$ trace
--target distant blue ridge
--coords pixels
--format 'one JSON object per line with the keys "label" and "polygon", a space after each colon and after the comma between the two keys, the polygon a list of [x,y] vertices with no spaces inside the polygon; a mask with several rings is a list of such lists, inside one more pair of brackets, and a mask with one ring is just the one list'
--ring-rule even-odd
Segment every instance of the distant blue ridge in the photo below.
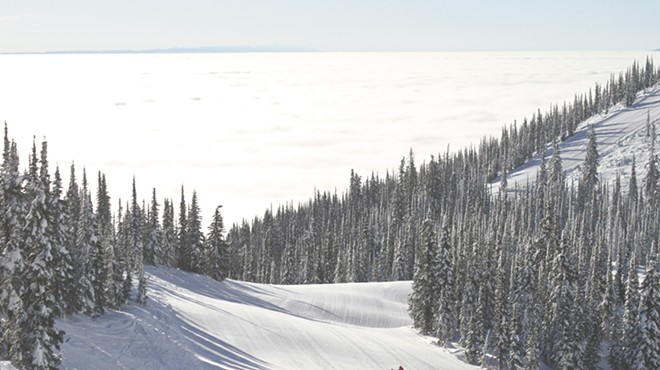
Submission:
{"label": "distant blue ridge", "polygon": [[144,50],[68,50],[56,51],[34,52],[20,52],[0,53],[1,54],[18,54],[22,55],[29,54],[175,54],[198,53],[241,53],[264,52],[315,52],[320,51],[315,49],[293,46],[266,46],[260,47],[225,46],[221,47],[208,47],[186,48],[175,47],[175,48],[150,49]]}

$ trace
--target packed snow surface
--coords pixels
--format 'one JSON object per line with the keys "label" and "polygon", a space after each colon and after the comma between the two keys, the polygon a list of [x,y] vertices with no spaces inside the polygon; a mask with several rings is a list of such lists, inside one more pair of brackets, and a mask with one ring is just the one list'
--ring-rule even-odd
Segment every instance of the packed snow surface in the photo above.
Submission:
{"label": "packed snow surface", "polygon": [[64,369],[356,369],[388,369],[402,366],[406,369],[473,369],[449,351],[434,344],[431,338],[419,335],[411,326],[407,301],[411,288],[411,282],[362,283],[292,286],[255,284],[230,280],[219,282],[202,276],[164,267],[147,268],[149,300],[145,306],[131,304],[121,311],[109,311],[95,319],[79,316],[59,321],[57,326],[67,332],[62,348]]}
{"label": "packed snow surface", "polygon": [[[647,133],[647,119],[660,135],[660,83],[647,91],[639,93],[634,104],[628,107],[618,105],[606,113],[594,116],[580,125],[574,134],[559,145],[560,156],[563,170],[569,181],[573,179],[576,185],[580,175],[580,168],[584,161],[588,141],[589,131],[592,126],[596,135],[597,147],[599,155],[599,171],[604,181],[612,181],[618,173],[621,178],[623,187],[626,191],[632,168],[633,156],[636,160],[636,171],[637,181],[640,186],[646,173],[646,168],[651,150],[651,140]],[[541,158],[539,155],[518,168],[508,175],[508,186],[510,190],[515,187],[522,188],[535,182]],[[552,149],[549,147],[544,154],[547,162],[552,156]],[[656,139],[656,153],[660,150]]]}

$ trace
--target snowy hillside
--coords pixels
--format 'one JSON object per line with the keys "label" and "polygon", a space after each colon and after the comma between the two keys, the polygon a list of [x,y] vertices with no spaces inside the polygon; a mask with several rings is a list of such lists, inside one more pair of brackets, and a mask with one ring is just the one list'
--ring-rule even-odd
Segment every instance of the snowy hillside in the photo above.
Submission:
{"label": "snowy hillside", "polygon": [[438,347],[412,329],[407,310],[407,300],[411,287],[409,282],[290,286],[263,285],[233,281],[218,282],[202,276],[162,267],[147,269],[150,298],[146,306],[130,305],[123,311],[111,311],[95,319],[79,316],[57,322],[59,327],[67,332],[63,347],[63,368],[72,369],[389,369],[402,365],[407,369],[472,369],[446,350]]}
{"label": "snowy hillside", "polygon": [[[577,180],[579,176],[579,169],[584,160],[590,127],[593,126],[595,130],[600,158],[599,172],[605,181],[613,180],[618,172],[621,176],[622,184],[626,189],[630,174],[633,156],[636,158],[636,167],[638,182],[643,178],[646,172],[645,165],[648,162],[651,142],[647,135],[647,114],[652,124],[658,129],[660,118],[660,84],[644,93],[640,93],[633,105],[626,107],[618,105],[607,114],[594,116],[579,127],[575,134],[563,142],[559,146],[563,169],[568,180],[573,179]],[[528,182],[533,184],[540,162],[540,156],[529,161],[508,175],[508,185],[510,189],[516,186],[524,188]],[[547,149],[545,155],[548,161],[552,155],[552,149]]]}

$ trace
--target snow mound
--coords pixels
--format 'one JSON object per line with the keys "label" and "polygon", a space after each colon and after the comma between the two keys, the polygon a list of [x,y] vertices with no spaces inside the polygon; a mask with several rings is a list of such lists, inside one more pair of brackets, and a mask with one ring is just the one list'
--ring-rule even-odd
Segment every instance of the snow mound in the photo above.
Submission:
{"label": "snow mound", "polygon": [[[597,115],[582,123],[573,135],[559,145],[562,164],[568,183],[574,179],[576,185],[580,175],[580,167],[584,161],[590,127],[593,126],[596,136],[600,162],[599,171],[603,181],[612,181],[618,173],[621,177],[622,188],[626,190],[631,173],[633,157],[635,157],[637,164],[636,168],[638,185],[646,174],[645,166],[649,159],[651,140],[647,135],[647,114],[651,121],[660,135],[660,88],[660,84],[645,92],[639,93],[635,102],[629,108],[618,105],[605,114]],[[527,184],[533,184],[542,158],[537,156],[508,174],[508,188],[525,188]],[[552,150],[548,148],[544,154],[548,161],[552,155]],[[493,189],[497,189],[499,178],[493,185]]]}
{"label": "snow mound", "polygon": [[12,362],[4,361],[0,361],[0,370],[18,370],[10,363]]}
{"label": "snow mound", "polygon": [[96,319],[80,316],[58,321],[58,327],[67,332],[62,348],[64,369],[350,369],[391,369],[401,365],[407,369],[474,369],[414,330],[407,311],[411,282],[403,282],[292,286],[255,284],[229,280],[220,282],[198,275],[162,267],[147,269],[149,299],[146,306],[130,304],[122,311],[110,311]]}

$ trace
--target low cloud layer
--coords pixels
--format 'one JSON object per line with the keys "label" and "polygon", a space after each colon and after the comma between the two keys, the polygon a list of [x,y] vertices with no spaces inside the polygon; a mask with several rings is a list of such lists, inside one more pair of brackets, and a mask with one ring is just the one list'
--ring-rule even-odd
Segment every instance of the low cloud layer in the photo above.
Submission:
{"label": "low cloud layer", "polygon": [[91,184],[95,184],[98,169],[107,173],[111,195],[128,200],[132,176],[137,176],[139,197],[149,198],[155,185],[161,197],[173,197],[178,206],[180,187],[185,184],[188,199],[193,188],[198,191],[206,224],[216,204],[222,204],[228,224],[263,214],[265,209],[285,202],[307,200],[315,189],[342,192],[347,186],[351,168],[364,176],[397,168],[398,162],[412,147],[419,163],[439,153],[477,143],[483,135],[499,135],[502,126],[573,97],[574,93],[587,91],[596,82],[606,82],[610,73],[626,68],[635,58],[644,59],[646,52],[579,52],[571,53],[445,53],[353,54],[347,53],[167,55],[0,55],[4,68],[0,72],[0,119],[8,122],[11,136],[18,140],[22,157],[26,159],[33,136],[48,138],[51,164],[59,164],[66,179],[70,162],[75,161],[80,173],[85,165]]}

